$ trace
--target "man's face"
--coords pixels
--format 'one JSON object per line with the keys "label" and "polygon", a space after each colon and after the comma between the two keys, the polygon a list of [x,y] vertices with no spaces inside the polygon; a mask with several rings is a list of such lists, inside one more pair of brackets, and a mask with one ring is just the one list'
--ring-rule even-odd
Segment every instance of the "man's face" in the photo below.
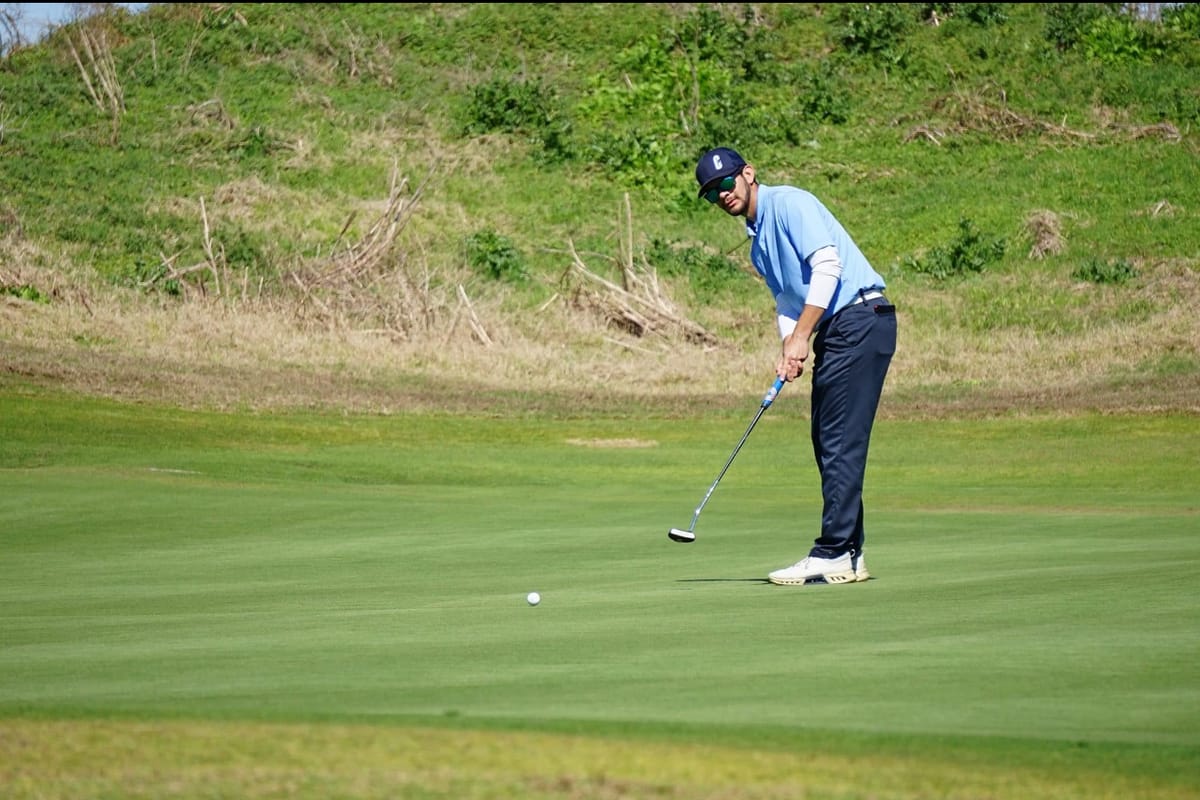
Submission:
{"label": "man's face", "polygon": [[737,173],[724,179],[722,183],[705,193],[705,198],[732,216],[744,215],[750,200],[750,190],[752,178],[751,167],[747,164]]}

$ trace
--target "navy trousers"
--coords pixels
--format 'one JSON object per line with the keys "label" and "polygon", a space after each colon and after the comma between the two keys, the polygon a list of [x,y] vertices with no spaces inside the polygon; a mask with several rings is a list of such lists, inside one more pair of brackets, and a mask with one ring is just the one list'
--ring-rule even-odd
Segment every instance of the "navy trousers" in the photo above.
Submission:
{"label": "navy trousers", "polygon": [[818,327],[813,346],[811,409],[811,438],[822,485],[823,505],[820,535],[815,541],[809,555],[827,558],[862,551],[865,535],[862,497],[870,438],[885,378],[896,347],[897,327],[895,308],[886,298],[880,297],[846,307]]}

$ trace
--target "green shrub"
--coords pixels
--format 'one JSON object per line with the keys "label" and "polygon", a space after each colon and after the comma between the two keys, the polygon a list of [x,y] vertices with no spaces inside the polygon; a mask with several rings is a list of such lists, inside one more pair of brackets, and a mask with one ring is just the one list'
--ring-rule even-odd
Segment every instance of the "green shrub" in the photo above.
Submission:
{"label": "green shrub", "polygon": [[591,76],[586,93],[573,111],[583,139],[579,156],[636,186],[672,185],[681,166],[714,144],[743,147],[766,142],[797,143],[804,110],[791,104],[783,110],[754,87],[771,75],[780,83],[787,82],[786,70],[773,55],[770,27],[757,23],[748,8],[742,18],[709,6],[702,6],[662,33],[644,35],[611,56],[611,69]]}
{"label": "green shrub", "polygon": [[50,298],[41,292],[36,286],[26,284],[15,286],[0,286],[0,295],[10,296],[36,303],[47,304],[50,302]]}
{"label": "green shrub", "polygon": [[[689,149],[686,160],[694,167],[697,157],[710,146],[727,146],[744,151],[759,152],[774,144],[798,145],[806,139],[804,132],[823,120],[816,114],[806,114],[804,106],[796,101],[781,105],[764,105],[747,96],[740,103],[737,98],[742,94],[734,92],[727,97],[728,103],[721,103],[721,112],[705,117],[694,140],[704,144],[693,152]],[[831,109],[830,113],[835,119],[846,121],[839,112]]]}
{"label": "green shrub", "polygon": [[[586,156],[593,163],[625,174],[641,184],[646,183],[665,166],[664,156],[673,150],[673,141],[684,137],[684,124],[702,125],[705,117],[722,115],[723,110],[709,106],[710,97],[721,103],[735,79],[732,71],[715,61],[691,55],[686,47],[698,48],[702,53],[709,47],[708,38],[696,33],[697,41],[647,35],[613,55],[613,71],[594,75],[574,113],[589,132]],[[684,90],[694,84],[695,92]]]}
{"label": "green shrub", "polygon": [[982,272],[987,265],[1002,259],[1006,251],[1006,241],[1002,238],[990,238],[978,231],[971,220],[963,216],[959,222],[959,235],[949,244],[932,247],[925,259],[919,259],[911,256],[904,259],[902,264],[905,269],[941,280],[973,273]]}
{"label": "green shrub", "polygon": [[1194,38],[1200,38],[1200,3],[1191,2],[1187,3],[1168,4],[1162,11],[1161,20],[1163,25],[1166,29],[1188,35]]}
{"label": "green shrub", "polygon": [[285,148],[285,143],[280,136],[267,130],[262,126],[253,126],[245,129],[232,136],[227,146],[228,151],[239,160],[245,161],[266,159]]}
{"label": "green shrub", "polygon": [[557,116],[558,101],[553,90],[547,88],[538,80],[528,80],[511,78],[496,78],[476,86],[472,89],[465,113],[464,131],[469,135],[494,132],[535,134],[554,126]]}
{"label": "green shrub", "polygon": [[1091,258],[1083,263],[1072,272],[1072,278],[1098,284],[1110,284],[1117,285],[1124,284],[1136,277],[1139,273],[1128,261],[1121,259],[1115,259],[1106,261],[1096,258]]}
{"label": "green shrub", "polygon": [[1107,15],[1096,17],[1083,33],[1078,45],[1088,58],[1107,64],[1118,64],[1132,62],[1147,63],[1163,55],[1166,49],[1149,25],[1127,15]]}
{"label": "green shrub", "polygon": [[468,236],[466,240],[467,262],[477,272],[493,280],[519,284],[527,282],[529,275],[522,256],[509,239],[491,230],[481,230]]}
{"label": "green shrub", "polygon": [[685,277],[691,290],[699,299],[710,299],[732,286],[746,281],[749,276],[724,254],[710,252],[697,247],[680,247],[656,238],[651,240],[647,255],[649,261],[660,274],[671,277]]}
{"label": "green shrub", "polygon": [[857,55],[869,55],[891,63],[901,63],[905,57],[902,47],[905,36],[916,21],[917,7],[905,4],[883,3],[864,4],[839,4],[835,16],[835,35],[838,42],[847,52]]}
{"label": "green shrub", "polygon": [[743,8],[743,17],[737,18],[708,5],[702,5],[681,20],[674,32],[672,46],[695,64],[712,64],[730,72],[739,81],[770,81],[779,63],[771,47],[771,27],[756,24],[754,10],[748,5]]}
{"label": "green shrub", "polygon": [[585,153],[592,164],[601,168],[608,174],[619,174],[624,182],[639,187],[655,185],[663,175],[671,175],[680,159],[676,143],[670,137],[651,131],[624,130],[608,133],[598,132],[586,147]]}
{"label": "green shrub", "polygon": [[167,265],[161,261],[148,262],[138,259],[133,262],[132,266],[115,276],[114,280],[116,284],[144,289],[150,292],[157,291],[172,297],[181,297],[183,293],[183,288],[179,278],[168,278],[169,270]]}
{"label": "green shrub", "polygon": [[941,19],[960,19],[981,27],[988,27],[1006,22],[1008,18],[1008,13],[1004,4],[996,3],[929,3],[920,5],[920,14],[922,19],[932,19],[935,14]]}
{"label": "green shrub", "polygon": [[851,101],[844,79],[840,76],[830,60],[823,60],[817,67],[801,62],[792,68],[791,82],[797,90],[796,107],[805,118],[816,121],[842,124],[848,121],[849,117],[848,111]]}
{"label": "green shrub", "polygon": [[1072,50],[1083,38],[1093,22],[1100,17],[1118,13],[1121,7],[1119,3],[1054,3],[1046,5],[1046,22],[1044,36],[1060,51]]}

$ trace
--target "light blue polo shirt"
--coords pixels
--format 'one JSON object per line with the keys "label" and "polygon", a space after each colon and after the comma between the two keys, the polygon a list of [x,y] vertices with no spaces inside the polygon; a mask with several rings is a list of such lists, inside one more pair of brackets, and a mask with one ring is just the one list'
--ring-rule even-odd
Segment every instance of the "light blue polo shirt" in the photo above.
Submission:
{"label": "light blue polo shirt", "polygon": [[791,186],[770,186],[758,184],[756,218],[753,223],[747,222],[747,232],[752,240],[750,262],[764,279],[775,298],[779,313],[798,319],[806,302],[812,275],[809,257],[823,247],[834,245],[843,266],[837,290],[822,318],[827,319],[853,301],[861,289],[884,289],[885,283],[832,213],[810,192]]}

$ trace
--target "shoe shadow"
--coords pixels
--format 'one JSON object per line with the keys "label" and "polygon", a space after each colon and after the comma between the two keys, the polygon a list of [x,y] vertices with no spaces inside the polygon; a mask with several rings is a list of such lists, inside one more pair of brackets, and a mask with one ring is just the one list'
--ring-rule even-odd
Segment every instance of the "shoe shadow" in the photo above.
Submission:
{"label": "shoe shadow", "polygon": [[[718,582],[742,582],[749,583],[770,584],[769,579],[765,578],[694,578],[690,579],[677,579],[676,583],[695,583]],[[825,580],[813,580],[803,585],[829,585]],[[870,576],[866,581],[873,581],[877,580],[874,576]]]}
{"label": "shoe shadow", "polygon": [[675,582],[685,583],[704,582],[737,582],[760,583],[769,583],[769,580],[765,578],[695,578],[691,579],[679,579]]}

